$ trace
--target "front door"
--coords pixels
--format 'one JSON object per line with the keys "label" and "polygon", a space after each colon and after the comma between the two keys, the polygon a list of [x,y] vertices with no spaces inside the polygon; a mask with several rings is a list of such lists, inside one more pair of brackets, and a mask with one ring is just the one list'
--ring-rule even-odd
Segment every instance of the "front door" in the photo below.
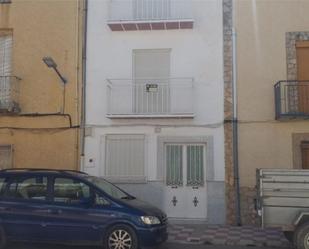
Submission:
{"label": "front door", "polygon": [[299,89],[298,93],[299,99],[299,111],[304,114],[309,114],[309,69],[308,71],[309,65],[309,41],[302,41],[296,43],[297,59],[297,75],[299,83],[298,89]]}
{"label": "front door", "polygon": [[203,144],[165,144],[165,164],[166,168],[165,181],[166,186],[165,205],[165,210],[169,218],[190,219],[207,219],[207,207],[206,203],[207,199],[206,191],[205,170],[205,158],[206,146]]}

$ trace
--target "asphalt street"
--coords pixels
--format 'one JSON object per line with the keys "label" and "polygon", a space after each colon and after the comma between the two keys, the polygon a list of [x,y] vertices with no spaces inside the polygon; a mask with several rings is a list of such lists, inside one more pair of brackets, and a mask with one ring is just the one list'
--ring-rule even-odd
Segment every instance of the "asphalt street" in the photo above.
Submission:
{"label": "asphalt street", "polygon": [[[258,249],[279,249],[281,248],[260,247],[256,247],[228,246],[219,246],[203,245],[181,244],[167,243],[155,249],[253,249],[251,248]],[[73,246],[67,246],[55,245],[41,244],[19,243],[12,243],[6,248],[9,249],[103,249],[100,247],[80,246],[81,247]]]}

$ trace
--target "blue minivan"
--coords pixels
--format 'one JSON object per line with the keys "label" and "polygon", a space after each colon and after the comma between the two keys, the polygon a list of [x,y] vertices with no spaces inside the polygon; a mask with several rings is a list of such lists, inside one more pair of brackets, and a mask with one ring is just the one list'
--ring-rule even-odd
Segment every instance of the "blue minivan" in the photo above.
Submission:
{"label": "blue minivan", "polygon": [[0,170],[0,248],[4,248],[7,241],[30,241],[66,244],[101,245],[108,249],[135,249],[146,246],[155,246],[167,240],[167,217],[162,211],[139,200],[112,184],[98,177],[92,176],[79,171],[59,170],[25,169]]}

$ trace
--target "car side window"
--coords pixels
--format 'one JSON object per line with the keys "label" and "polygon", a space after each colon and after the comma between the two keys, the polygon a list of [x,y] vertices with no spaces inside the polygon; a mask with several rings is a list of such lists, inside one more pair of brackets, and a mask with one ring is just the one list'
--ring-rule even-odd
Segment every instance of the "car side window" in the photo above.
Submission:
{"label": "car side window", "polygon": [[94,200],[95,205],[101,206],[105,206],[110,205],[110,202],[104,197],[97,193],[95,193],[95,202]]}
{"label": "car side window", "polygon": [[80,181],[68,178],[64,178],[60,177],[54,179],[54,189],[53,194],[54,202],[69,204],[78,204],[83,203],[83,201],[89,200],[91,196],[90,191],[90,187],[86,184]]}
{"label": "car side window", "polygon": [[36,177],[21,178],[13,179],[13,180],[9,182],[9,185],[5,194],[6,197],[10,198],[21,199],[42,200],[46,200],[47,196],[47,177],[39,176],[34,176]]}
{"label": "car side window", "polygon": [[0,197],[3,197],[6,186],[6,177],[0,177]]}

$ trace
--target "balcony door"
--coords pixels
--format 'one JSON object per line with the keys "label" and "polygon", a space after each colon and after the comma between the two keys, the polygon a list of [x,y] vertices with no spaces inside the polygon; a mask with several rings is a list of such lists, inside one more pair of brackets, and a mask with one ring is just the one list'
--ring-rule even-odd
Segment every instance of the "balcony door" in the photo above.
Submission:
{"label": "balcony door", "polygon": [[133,95],[133,111],[135,114],[156,115],[165,114],[169,113],[170,107],[170,91],[169,87],[170,71],[170,49],[152,49],[148,50],[133,50],[133,90],[132,88]]}
{"label": "balcony door", "polygon": [[168,19],[170,18],[171,8],[171,0],[133,0],[133,16],[135,20],[163,20]]}
{"label": "balcony door", "polygon": [[309,41],[303,41],[301,42],[297,42],[296,44],[297,58],[297,70],[298,81],[308,81],[306,82],[299,82],[299,87],[298,96],[299,101],[298,103],[299,107],[299,111],[304,114],[309,114],[309,61]]}

